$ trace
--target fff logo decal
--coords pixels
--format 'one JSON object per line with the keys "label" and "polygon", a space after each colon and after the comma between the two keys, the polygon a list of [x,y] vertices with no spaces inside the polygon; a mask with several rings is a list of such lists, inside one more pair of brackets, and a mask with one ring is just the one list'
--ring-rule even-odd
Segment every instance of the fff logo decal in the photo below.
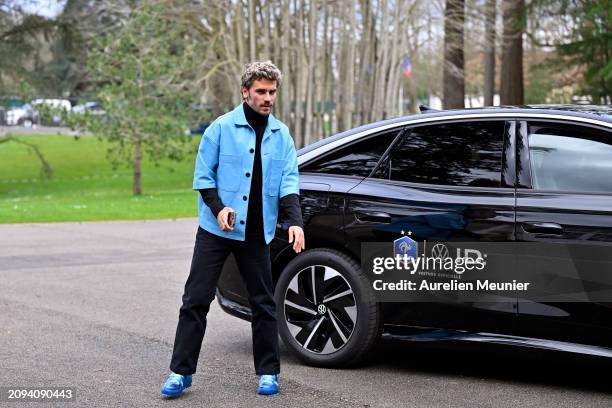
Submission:
{"label": "fff logo decal", "polygon": [[417,242],[407,236],[402,237],[394,241],[394,257],[399,256],[403,258],[405,254],[409,258],[415,258],[416,260],[418,246]]}

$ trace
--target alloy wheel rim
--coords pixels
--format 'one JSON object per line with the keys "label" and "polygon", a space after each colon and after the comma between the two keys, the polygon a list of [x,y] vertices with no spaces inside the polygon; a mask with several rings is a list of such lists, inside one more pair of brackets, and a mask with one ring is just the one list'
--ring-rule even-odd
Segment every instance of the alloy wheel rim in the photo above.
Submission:
{"label": "alloy wheel rim", "polygon": [[291,280],[285,292],[284,299],[284,316],[289,332],[297,343],[307,351],[317,354],[330,354],[339,350],[347,344],[355,328],[357,317],[357,309],[353,290],[349,283],[338,271],[331,267],[323,265],[313,265],[300,270]]}

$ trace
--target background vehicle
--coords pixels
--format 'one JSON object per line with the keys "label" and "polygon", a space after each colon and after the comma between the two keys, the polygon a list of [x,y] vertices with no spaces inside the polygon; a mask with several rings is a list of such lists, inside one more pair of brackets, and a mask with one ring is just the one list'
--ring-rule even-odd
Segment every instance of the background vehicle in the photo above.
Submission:
{"label": "background vehicle", "polygon": [[8,110],[5,115],[7,125],[12,126],[19,125],[28,127],[34,124],[40,123],[40,117],[37,111],[29,104],[24,104],[19,107],[15,107]]}
{"label": "background vehicle", "polygon": [[[271,246],[280,334],[288,348],[305,363],[322,366],[346,366],[364,359],[380,336],[406,340],[463,340],[542,348],[612,357],[612,302],[531,301],[520,297],[487,302],[423,303],[377,303],[360,267],[362,242],[391,242],[402,236],[402,231],[411,230],[416,241],[540,242],[556,246],[589,242],[612,250],[612,126],[612,107],[574,106],[554,106],[535,108],[505,108],[432,112],[371,124],[320,141],[299,151],[301,195],[307,250],[296,256],[287,242],[286,232],[280,224]],[[232,257],[227,262],[218,286],[218,302],[226,312],[249,320],[248,300]]]}
{"label": "background vehicle", "polygon": [[[49,125],[56,126],[61,124],[63,115],[67,112],[70,112],[72,108],[70,101],[66,99],[34,99],[32,102],[32,107],[38,110],[43,123]],[[49,109],[49,115],[43,115],[40,111],[44,109]]]}
{"label": "background vehicle", "polygon": [[13,118],[8,118],[14,114],[8,115],[8,112],[16,108],[19,108],[25,104],[25,102],[22,98],[14,96],[0,96],[0,124],[5,125],[10,125],[9,120],[12,122]]}
{"label": "background vehicle", "polygon": [[72,108],[72,112],[80,114],[88,112],[94,115],[103,115],[107,113],[102,107],[100,101],[96,100],[90,100],[80,104],[76,105]]}

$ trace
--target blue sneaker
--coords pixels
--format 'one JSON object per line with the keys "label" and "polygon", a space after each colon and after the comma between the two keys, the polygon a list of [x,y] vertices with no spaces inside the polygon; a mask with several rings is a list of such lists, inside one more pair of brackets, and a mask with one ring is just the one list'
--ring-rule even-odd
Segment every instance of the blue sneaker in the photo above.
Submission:
{"label": "blue sneaker", "polygon": [[185,376],[178,374],[172,372],[167,379],[161,389],[161,393],[168,396],[177,396],[183,392],[183,390],[191,386],[192,384],[192,375],[187,375]]}
{"label": "blue sneaker", "polygon": [[279,387],[278,379],[278,375],[276,374],[274,375],[261,375],[259,381],[259,385],[258,394],[263,395],[272,395],[278,393]]}

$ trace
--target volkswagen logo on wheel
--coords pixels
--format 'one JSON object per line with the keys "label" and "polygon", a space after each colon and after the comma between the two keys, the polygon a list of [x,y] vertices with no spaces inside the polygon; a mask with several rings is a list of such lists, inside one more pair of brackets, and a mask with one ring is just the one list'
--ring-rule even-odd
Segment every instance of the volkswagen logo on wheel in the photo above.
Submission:
{"label": "volkswagen logo on wheel", "polygon": [[447,247],[442,243],[436,243],[432,248],[431,253],[432,257],[440,259],[445,259],[449,257],[449,251]]}
{"label": "volkswagen logo on wheel", "polygon": [[325,305],[323,304],[319,304],[317,308],[318,313],[322,315],[326,313],[327,309]]}

